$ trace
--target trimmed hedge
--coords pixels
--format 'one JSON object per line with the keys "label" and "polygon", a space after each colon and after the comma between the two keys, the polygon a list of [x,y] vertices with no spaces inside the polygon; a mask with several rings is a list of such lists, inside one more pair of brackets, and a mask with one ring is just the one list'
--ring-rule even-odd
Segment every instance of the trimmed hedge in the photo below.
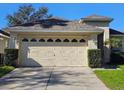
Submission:
{"label": "trimmed hedge", "polygon": [[94,68],[101,67],[102,63],[102,61],[101,50],[99,49],[89,49],[88,52],[88,61],[89,67]]}
{"label": "trimmed hedge", "polygon": [[17,66],[18,53],[18,49],[6,49],[4,50],[5,52],[5,57],[4,61],[5,65],[16,66]]}

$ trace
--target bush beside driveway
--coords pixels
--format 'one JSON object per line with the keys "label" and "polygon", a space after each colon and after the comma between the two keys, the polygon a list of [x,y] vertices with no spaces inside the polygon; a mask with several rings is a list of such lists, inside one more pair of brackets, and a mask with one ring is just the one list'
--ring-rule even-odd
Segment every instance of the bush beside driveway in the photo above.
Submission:
{"label": "bush beside driveway", "polygon": [[0,77],[4,76],[5,75],[15,69],[14,67],[10,66],[4,66],[0,67]]}

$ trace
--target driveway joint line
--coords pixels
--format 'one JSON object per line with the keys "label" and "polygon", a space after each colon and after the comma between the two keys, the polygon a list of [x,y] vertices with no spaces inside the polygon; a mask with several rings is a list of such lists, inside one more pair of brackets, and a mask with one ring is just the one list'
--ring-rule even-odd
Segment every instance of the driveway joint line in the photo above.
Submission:
{"label": "driveway joint line", "polygon": [[45,90],[47,90],[48,85],[50,81],[54,68],[55,67],[53,67],[50,74],[49,78],[46,85]]}

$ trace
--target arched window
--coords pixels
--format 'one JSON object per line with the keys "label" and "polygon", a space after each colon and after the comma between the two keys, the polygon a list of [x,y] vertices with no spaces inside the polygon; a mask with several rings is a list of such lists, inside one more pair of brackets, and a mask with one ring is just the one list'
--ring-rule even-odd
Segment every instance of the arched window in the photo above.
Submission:
{"label": "arched window", "polygon": [[44,39],[40,39],[39,42],[45,42],[45,40]]}
{"label": "arched window", "polygon": [[37,40],[33,38],[32,40],[31,38],[31,42],[36,42]]}
{"label": "arched window", "polygon": [[68,39],[64,39],[63,42],[69,42],[69,40]]}
{"label": "arched window", "polygon": [[53,40],[52,39],[48,39],[47,42],[53,42]]}
{"label": "arched window", "polygon": [[56,39],[55,42],[61,42],[61,40],[60,39]]}
{"label": "arched window", "polygon": [[79,42],[75,39],[74,39],[70,42]]}
{"label": "arched window", "polygon": [[21,40],[24,42],[28,42],[28,39],[25,38]]}
{"label": "arched window", "polygon": [[84,41],[86,40],[82,39],[78,42],[86,42]]}

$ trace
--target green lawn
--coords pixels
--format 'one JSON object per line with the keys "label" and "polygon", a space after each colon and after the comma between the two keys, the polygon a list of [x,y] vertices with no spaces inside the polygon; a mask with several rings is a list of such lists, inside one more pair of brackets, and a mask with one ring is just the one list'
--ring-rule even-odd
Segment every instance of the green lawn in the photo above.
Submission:
{"label": "green lawn", "polygon": [[98,78],[102,80],[108,88],[115,90],[124,90],[124,65],[122,65],[119,67],[123,70],[96,70],[94,71],[98,77]]}
{"label": "green lawn", "polygon": [[15,69],[14,67],[10,66],[3,66],[1,67],[0,68],[0,77],[1,77]]}

